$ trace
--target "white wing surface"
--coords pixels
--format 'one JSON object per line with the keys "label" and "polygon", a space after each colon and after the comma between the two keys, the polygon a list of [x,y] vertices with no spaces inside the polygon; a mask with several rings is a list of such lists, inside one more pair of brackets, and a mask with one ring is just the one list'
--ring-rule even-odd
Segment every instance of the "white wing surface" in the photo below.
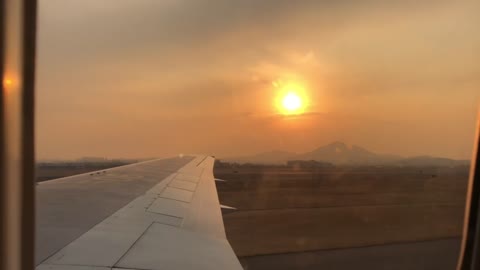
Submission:
{"label": "white wing surface", "polygon": [[37,185],[37,270],[135,269],[233,269],[243,269],[226,238],[213,173],[214,158],[207,156],[195,156],[162,160],[154,160],[86,174],[44,182]]}

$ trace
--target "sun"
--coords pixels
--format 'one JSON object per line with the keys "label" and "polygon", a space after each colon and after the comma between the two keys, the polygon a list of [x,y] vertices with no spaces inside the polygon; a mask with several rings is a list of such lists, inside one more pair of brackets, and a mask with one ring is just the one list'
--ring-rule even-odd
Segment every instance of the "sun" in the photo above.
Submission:
{"label": "sun", "polygon": [[282,100],[282,105],[285,110],[289,112],[294,112],[296,111],[302,107],[302,101],[300,97],[295,93],[290,92],[285,95]]}
{"label": "sun", "polygon": [[300,83],[296,82],[289,82],[282,85],[274,84],[274,86],[276,89],[276,94],[275,103],[278,110],[281,114],[288,115],[296,115],[303,114],[306,110],[308,100],[305,89]]}

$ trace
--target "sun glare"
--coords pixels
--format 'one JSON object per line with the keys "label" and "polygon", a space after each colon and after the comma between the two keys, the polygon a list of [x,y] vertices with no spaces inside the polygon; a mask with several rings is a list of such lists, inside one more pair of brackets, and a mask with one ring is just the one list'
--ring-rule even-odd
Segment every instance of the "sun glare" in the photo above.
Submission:
{"label": "sun glare", "polygon": [[7,78],[6,77],[3,81],[4,88],[5,87],[10,86],[14,83],[13,82],[11,79]]}
{"label": "sun glare", "polygon": [[11,91],[11,90],[14,86],[14,80],[9,77],[4,77],[2,81],[2,85],[3,89],[5,92],[10,91]]}

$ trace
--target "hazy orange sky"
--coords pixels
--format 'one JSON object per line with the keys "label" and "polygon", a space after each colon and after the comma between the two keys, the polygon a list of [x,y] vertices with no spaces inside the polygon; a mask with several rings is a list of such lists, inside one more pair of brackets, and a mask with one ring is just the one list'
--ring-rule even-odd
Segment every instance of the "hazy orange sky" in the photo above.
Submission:
{"label": "hazy orange sky", "polygon": [[[410,156],[424,154],[457,158],[470,158],[480,91],[480,1],[359,1],[355,0],[331,1],[245,0],[240,1],[212,0],[40,0],[37,81],[37,155],[39,159],[68,159],[86,156],[98,156],[114,158],[164,157],[186,153],[204,153],[219,156],[238,156],[277,149],[295,152],[306,151],[337,140],[362,146],[373,151]],[[294,83],[302,86],[309,101],[304,114],[293,117],[282,116],[273,103],[278,94],[273,82]]]}

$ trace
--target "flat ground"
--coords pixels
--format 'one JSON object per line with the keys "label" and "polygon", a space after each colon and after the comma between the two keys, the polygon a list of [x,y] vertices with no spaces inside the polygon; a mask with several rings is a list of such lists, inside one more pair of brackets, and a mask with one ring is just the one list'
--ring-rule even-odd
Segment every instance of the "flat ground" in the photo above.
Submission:
{"label": "flat ground", "polygon": [[292,270],[292,269],[313,270],[350,270],[354,269],[377,270],[455,270],[459,249],[460,242],[459,239],[441,239],[431,241],[383,245],[367,247],[326,250],[279,254],[245,257],[241,258],[241,262],[245,269],[252,270],[259,269]]}
{"label": "flat ground", "polygon": [[423,269],[453,269],[458,255],[459,239],[462,230],[468,168],[403,168],[351,167],[312,169],[298,169],[267,166],[232,166],[219,164],[215,169],[215,176],[228,181],[217,183],[221,204],[237,207],[238,211],[223,215],[227,235],[235,251],[242,259],[242,263],[250,269],[341,269],[382,269],[391,263],[403,268],[397,269],[414,269],[413,265]]}

